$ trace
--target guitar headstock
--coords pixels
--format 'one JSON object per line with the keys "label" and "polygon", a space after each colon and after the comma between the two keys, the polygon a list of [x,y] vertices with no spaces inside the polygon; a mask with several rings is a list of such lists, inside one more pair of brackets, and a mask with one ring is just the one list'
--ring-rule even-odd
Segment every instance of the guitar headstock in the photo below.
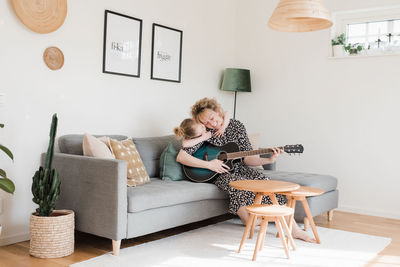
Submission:
{"label": "guitar headstock", "polygon": [[303,145],[299,144],[295,144],[297,145],[285,145],[283,148],[283,149],[286,153],[293,154],[298,154],[303,153],[304,149]]}

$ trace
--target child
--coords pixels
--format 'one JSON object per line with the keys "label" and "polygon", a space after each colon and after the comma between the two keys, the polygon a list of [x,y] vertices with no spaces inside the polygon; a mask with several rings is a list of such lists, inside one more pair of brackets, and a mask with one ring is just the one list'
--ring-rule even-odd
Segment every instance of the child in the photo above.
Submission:
{"label": "child", "polygon": [[[196,122],[194,119],[188,118],[183,120],[179,127],[174,127],[174,132],[177,137],[183,137],[182,143],[182,147],[191,147],[203,141],[205,141],[211,138],[211,132],[207,131],[205,126],[203,124]],[[223,126],[215,134],[216,137],[222,136],[230,120],[226,118],[228,117],[228,112],[224,112],[224,117]]]}
{"label": "child", "polygon": [[207,140],[212,137],[211,136],[211,132],[207,131],[204,125],[200,123],[198,123],[194,120],[189,118],[184,120],[183,120],[179,127],[174,127],[174,132],[177,137],[183,137],[182,143],[182,147],[191,147],[203,141]]}

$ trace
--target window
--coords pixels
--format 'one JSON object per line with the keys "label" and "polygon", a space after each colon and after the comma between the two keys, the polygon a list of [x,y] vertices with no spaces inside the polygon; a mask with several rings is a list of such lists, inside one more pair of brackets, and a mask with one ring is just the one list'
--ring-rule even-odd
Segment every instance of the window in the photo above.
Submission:
{"label": "window", "polygon": [[375,49],[378,48],[392,46],[400,46],[400,19],[392,20],[369,22],[352,24],[348,24],[346,34],[347,38],[347,42],[352,44],[357,43],[361,44],[365,48]]}
{"label": "window", "polygon": [[333,16],[335,23],[332,29],[332,39],[345,32],[346,38],[346,44],[355,45],[353,44],[361,45],[363,49],[361,54],[369,54],[373,55],[386,54],[400,54],[400,5],[394,6],[381,7],[359,10],[344,11],[333,13]]}

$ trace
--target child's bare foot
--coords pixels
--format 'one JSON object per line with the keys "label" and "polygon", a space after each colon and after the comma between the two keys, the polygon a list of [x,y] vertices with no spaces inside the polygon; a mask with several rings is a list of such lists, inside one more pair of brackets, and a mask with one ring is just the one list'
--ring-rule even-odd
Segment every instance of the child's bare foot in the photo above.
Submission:
{"label": "child's bare foot", "polygon": [[302,240],[306,242],[312,243],[316,243],[316,239],[311,236],[309,236],[309,234],[301,229],[297,226],[298,227],[293,227],[292,233],[292,237],[298,239]]}

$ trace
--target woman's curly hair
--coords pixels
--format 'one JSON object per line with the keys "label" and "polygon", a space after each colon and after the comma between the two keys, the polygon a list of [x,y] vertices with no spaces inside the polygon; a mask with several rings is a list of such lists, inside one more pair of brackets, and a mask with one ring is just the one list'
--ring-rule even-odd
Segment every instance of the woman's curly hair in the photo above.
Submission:
{"label": "woman's curly hair", "polygon": [[195,103],[192,107],[191,113],[193,118],[198,122],[200,122],[199,117],[205,109],[210,109],[216,112],[221,116],[223,116],[223,111],[220,105],[216,100],[215,98],[203,98]]}

